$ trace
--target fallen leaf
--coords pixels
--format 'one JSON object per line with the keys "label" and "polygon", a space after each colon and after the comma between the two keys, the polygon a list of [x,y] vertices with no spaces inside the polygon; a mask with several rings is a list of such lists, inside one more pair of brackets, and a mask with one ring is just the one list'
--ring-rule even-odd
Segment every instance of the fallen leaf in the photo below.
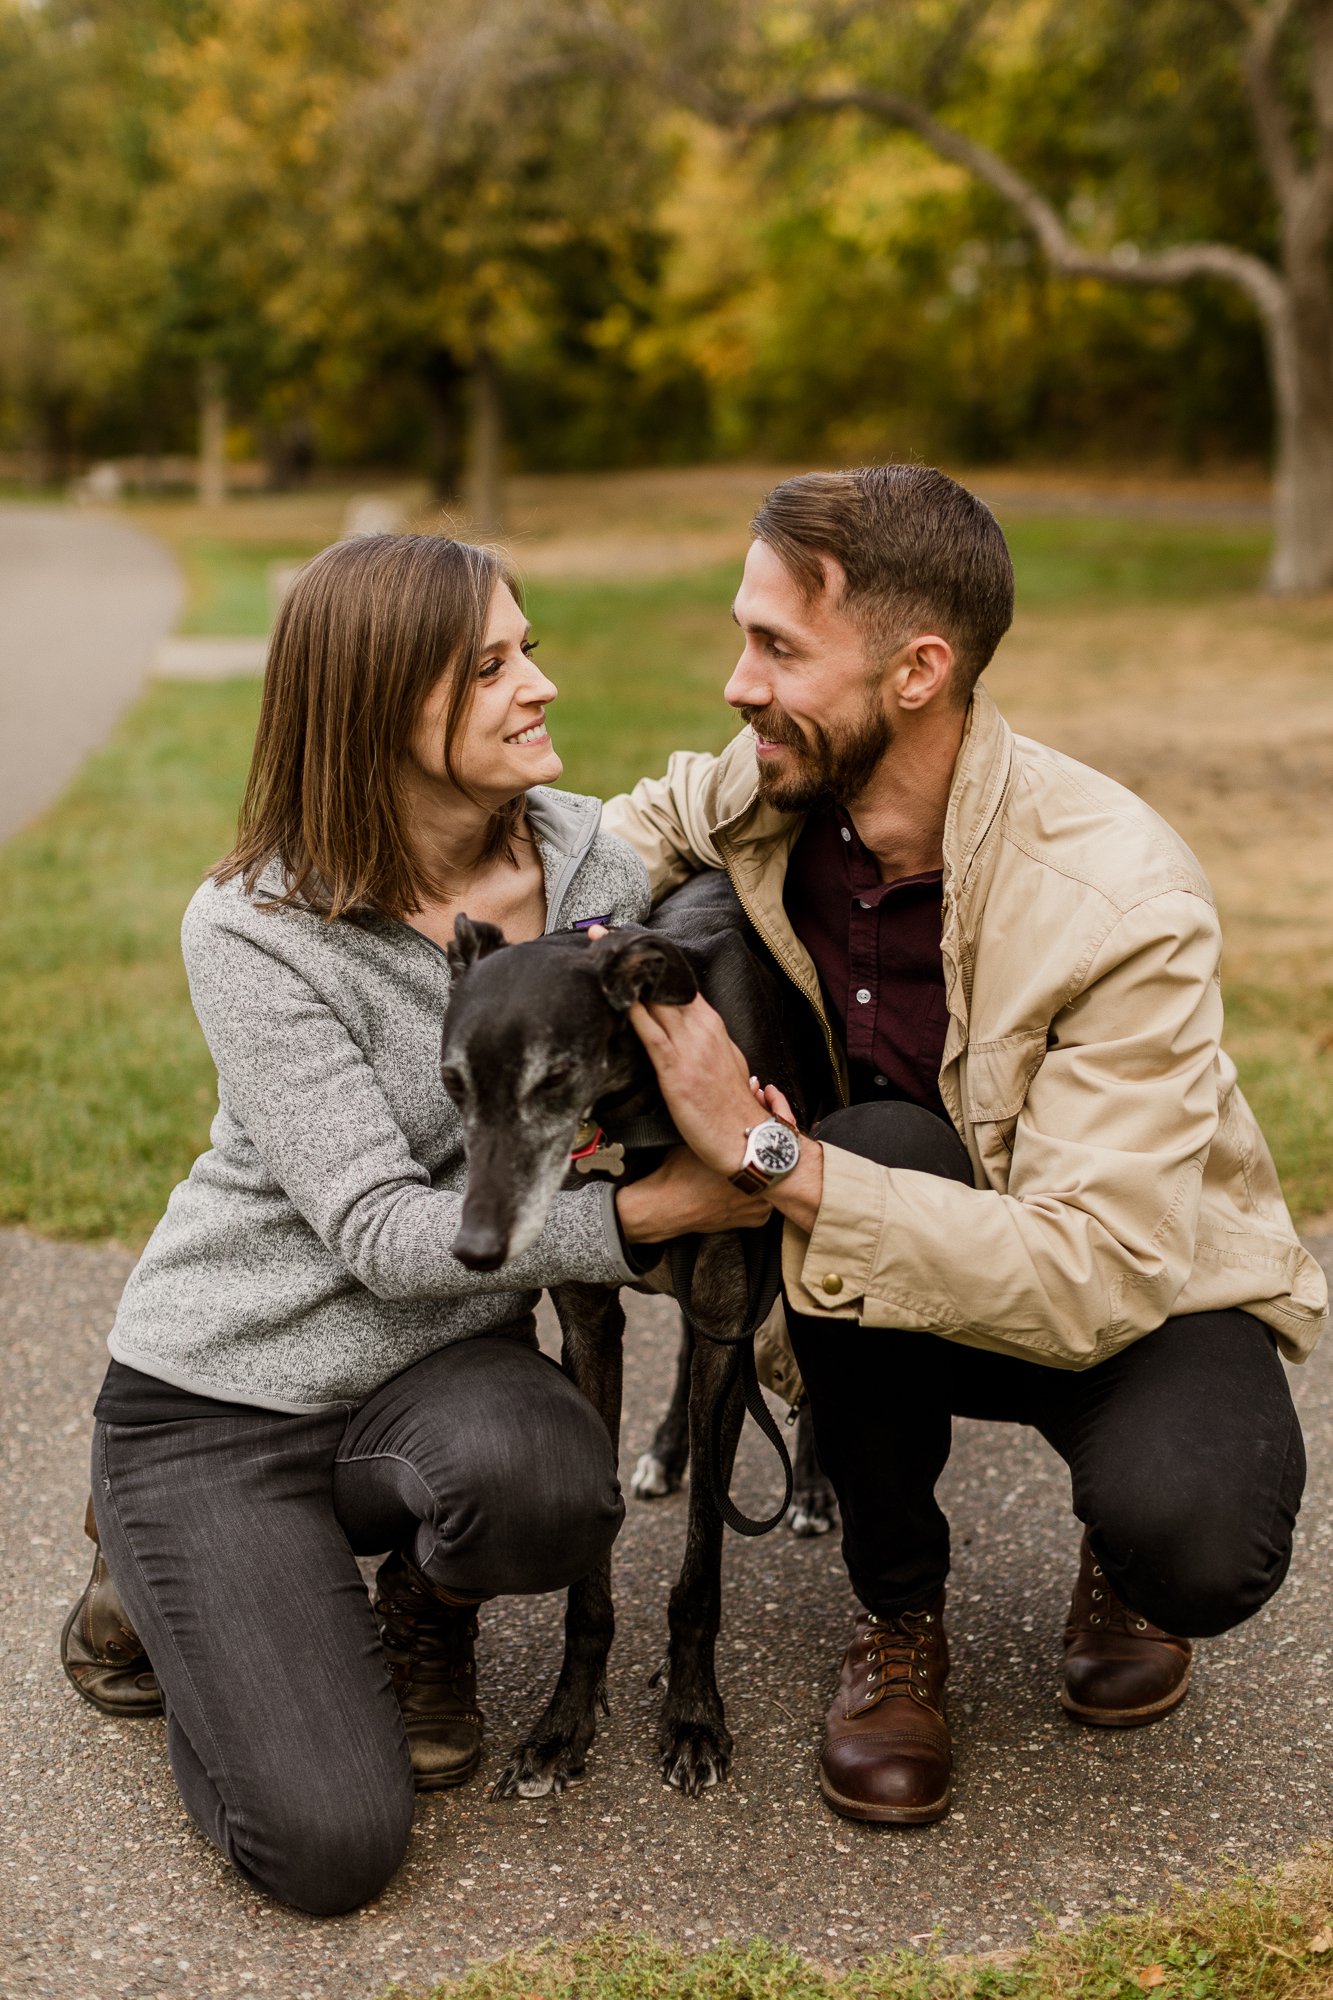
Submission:
{"label": "fallen leaf", "polygon": [[1161,1964],[1152,1964],[1139,1971],[1136,1975],[1136,1983],[1144,1990],[1151,1990],[1166,1984],[1167,1975]]}
{"label": "fallen leaf", "polygon": [[1315,1955],[1321,1955],[1333,1951],[1333,1929],[1326,1925],[1311,1938],[1308,1947],[1309,1952]]}

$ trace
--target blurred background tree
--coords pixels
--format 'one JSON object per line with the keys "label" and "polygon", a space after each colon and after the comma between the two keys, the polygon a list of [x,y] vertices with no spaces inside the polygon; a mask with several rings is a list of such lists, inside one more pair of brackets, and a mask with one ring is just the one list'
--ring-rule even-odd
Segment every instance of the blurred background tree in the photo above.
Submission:
{"label": "blurred background tree", "polygon": [[[632,366],[626,354],[637,328],[652,322],[662,241],[657,212],[673,151],[648,100],[647,77],[590,60],[582,10],[558,0],[496,0],[480,11],[471,0],[404,0],[374,10],[383,58],[372,76],[350,91],[311,205],[317,251],[302,258],[270,302],[273,315],[318,355],[321,385],[334,402],[379,410],[405,446],[407,425],[421,435],[436,489],[446,497],[465,483],[473,523],[489,533],[501,525],[501,468],[508,430],[516,453],[544,451],[527,437],[538,390],[562,379],[567,423],[583,400],[609,414]],[[582,447],[587,460],[605,455],[589,437]],[[559,416],[545,421],[548,456]]]}
{"label": "blurred background tree", "polygon": [[[838,0],[52,0],[0,0],[0,445],[58,470],[91,455],[194,450],[200,429],[263,461],[278,484],[310,462],[412,466],[495,527],[505,466],[558,469],[746,455],[839,459],[920,453],[969,464],[1000,460],[1201,467],[1265,459],[1279,418],[1279,582],[1333,581],[1333,348],[1327,245],[1333,218],[1333,0],[906,0],[892,8]],[[1282,311],[1302,392],[1275,405]],[[1203,243],[1226,253],[1183,264],[1181,247]]]}
{"label": "blurred background tree", "polygon": [[[719,81],[716,47],[694,69],[693,99],[720,123],[752,134],[854,118],[910,134],[992,197],[983,214],[991,240],[1017,225],[1057,276],[1133,288],[1223,287],[1258,316],[1275,414],[1273,587],[1311,591],[1333,583],[1333,0],[1157,0],[1130,11],[1111,0],[910,1],[890,13],[845,0],[817,0],[804,19],[756,6]],[[697,17],[696,0],[682,0],[682,42]]]}

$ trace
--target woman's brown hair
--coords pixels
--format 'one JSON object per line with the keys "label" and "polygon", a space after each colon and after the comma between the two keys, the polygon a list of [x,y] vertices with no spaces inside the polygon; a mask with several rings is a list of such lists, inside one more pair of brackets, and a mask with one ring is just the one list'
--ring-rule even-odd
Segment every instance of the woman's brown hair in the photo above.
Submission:
{"label": "woman's brown hair", "polygon": [[[444,674],[450,675],[443,744],[444,768],[457,784],[452,751],[471,704],[491,599],[500,582],[517,591],[496,553],[433,535],[373,535],[333,544],[299,572],[280,610],[269,651],[258,728],[234,848],[211,873],[215,883],[240,875],[249,894],[270,861],[280,862],[287,880],[269,902],[313,908],[328,918],[377,912],[404,917],[449,886],[429,880],[406,838],[405,764],[424,699]],[[523,817],[521,797],[494,814],[483,859],[511,858]]]}

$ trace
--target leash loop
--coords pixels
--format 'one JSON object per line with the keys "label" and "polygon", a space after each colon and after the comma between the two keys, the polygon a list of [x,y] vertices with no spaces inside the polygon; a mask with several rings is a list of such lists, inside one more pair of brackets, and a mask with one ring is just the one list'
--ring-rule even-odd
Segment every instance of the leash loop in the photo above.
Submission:
{"label": "leash loop", "polygon": [[741,1536],[758,1537],[772,1531],[785,1519],[794,1493],[794,1469],[783,1436],[763,1396],[754,1358],[754,1340],[780,1291],[780,1248],[774,1256],[774,1247],[780,1244],[781,1218],[771,1218],[761,1232],[739,1232],[743,1246],[748,1236],[760,1235],[764,1261],[751,1295],[758,1291],[758,1304],[739,1335],[717,1334],[699,1324],[691,1309],[689,1275],[693,1265],[684,1255],[691,1239],[678,1239],[671,1256],[677,1303],[693,1335],[714,1345],[737,1349],[745,1409],[774,1449],[782,1468],[785,1493],[776,1511],[766,1519],[755,1520],[737,1507],[722,1476],[722,1438],[727,1396],[717,1397],[705,1446],[704,1458],[710,1493],[725,1524]]}

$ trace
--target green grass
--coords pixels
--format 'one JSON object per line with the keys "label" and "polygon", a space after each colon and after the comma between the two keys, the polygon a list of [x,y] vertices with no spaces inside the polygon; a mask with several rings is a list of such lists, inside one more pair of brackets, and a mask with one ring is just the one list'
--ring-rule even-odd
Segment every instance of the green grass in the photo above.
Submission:
{"label": "green grass", "polygon": [[1005,517],[1003,524],[1014,562],[1018,605],[1025,609],[1061,606],[1089,608],[1099,604],[1208,602],[1253,591],[1261,585],[1271,540],[1266,529],[1145,517],[1136,519],[1073,514]]}
{"label": "green grass", "polygon": [[189,596],[178,630],[187,634],[239,637],[263,637],[269,629],[273,610],[269,574],[274,565],[300,563],[317,552],[319,543],[308,541],[277,541],[262,543],[230,543],[220,540],[186,538],[178,551],[186,574]]}
{"label": "green grass", "polygon": [[0,851],[0,1222],[25,1223],[54,1235],[139,1242],[159,1216],[170,1188],[205,1144],[215,1098],[215,1078],[189,1004],[177,940],[182,909],[204,869],[227,845],[257,710],[256,681],[206,686],[158,684],[122,723],[111,743],[92,757],[56,809]]}
{"label": "green grass", "polygon": [[564,784],[606,797],[633,784],[644,772],[664,769],[668,755],[677,748],[719,749],[735,733],[736,721],[720,695],[738,649],[728,612],[737,581],[729,565],[681,577],[610,586],[603,583],[534,582],[525,595],[534,633],[541,641],[540,661],[562,691],[552,711],[554,740],[565,764]]}
{"label": "green grass", "polygon": [[1333,1021],[1333,993],[1325,987],[1321,998],[1249,984],[1225,985],[1226,1012],[1225,1045],[1237,1065],[1243,1088],[1273,1151],[1290,1206],[1298,1218],[1333,1215],[1333,1048],[1320,1045],[1309,1023]]}
{"label": "green grass", "polygon": [[[1041,1935],[1027,1950],[988,1959],[952,1959],[908,1952],[867,1961],[844,1975],[823,1970],[784,1948],[762,1940],[723,1945],[698,1955],[609,1929],[575,1945],[515,1954],[431,1989],[431,2000],[1141,2000],[1148,1993],[1160,2000],[1325,2000],[1333,1990],[1333,1950],[1321,1949],[1332,1887],[1327,1850],[1309,1858],[1292,1883],[1262,1884],[1242,1877],[1206,1895],[1178,1892],[1159,1911],[1115,1913],[1076,1933]],[[394,2000],[409,2000],[404,1988],[393,1988]]]}

